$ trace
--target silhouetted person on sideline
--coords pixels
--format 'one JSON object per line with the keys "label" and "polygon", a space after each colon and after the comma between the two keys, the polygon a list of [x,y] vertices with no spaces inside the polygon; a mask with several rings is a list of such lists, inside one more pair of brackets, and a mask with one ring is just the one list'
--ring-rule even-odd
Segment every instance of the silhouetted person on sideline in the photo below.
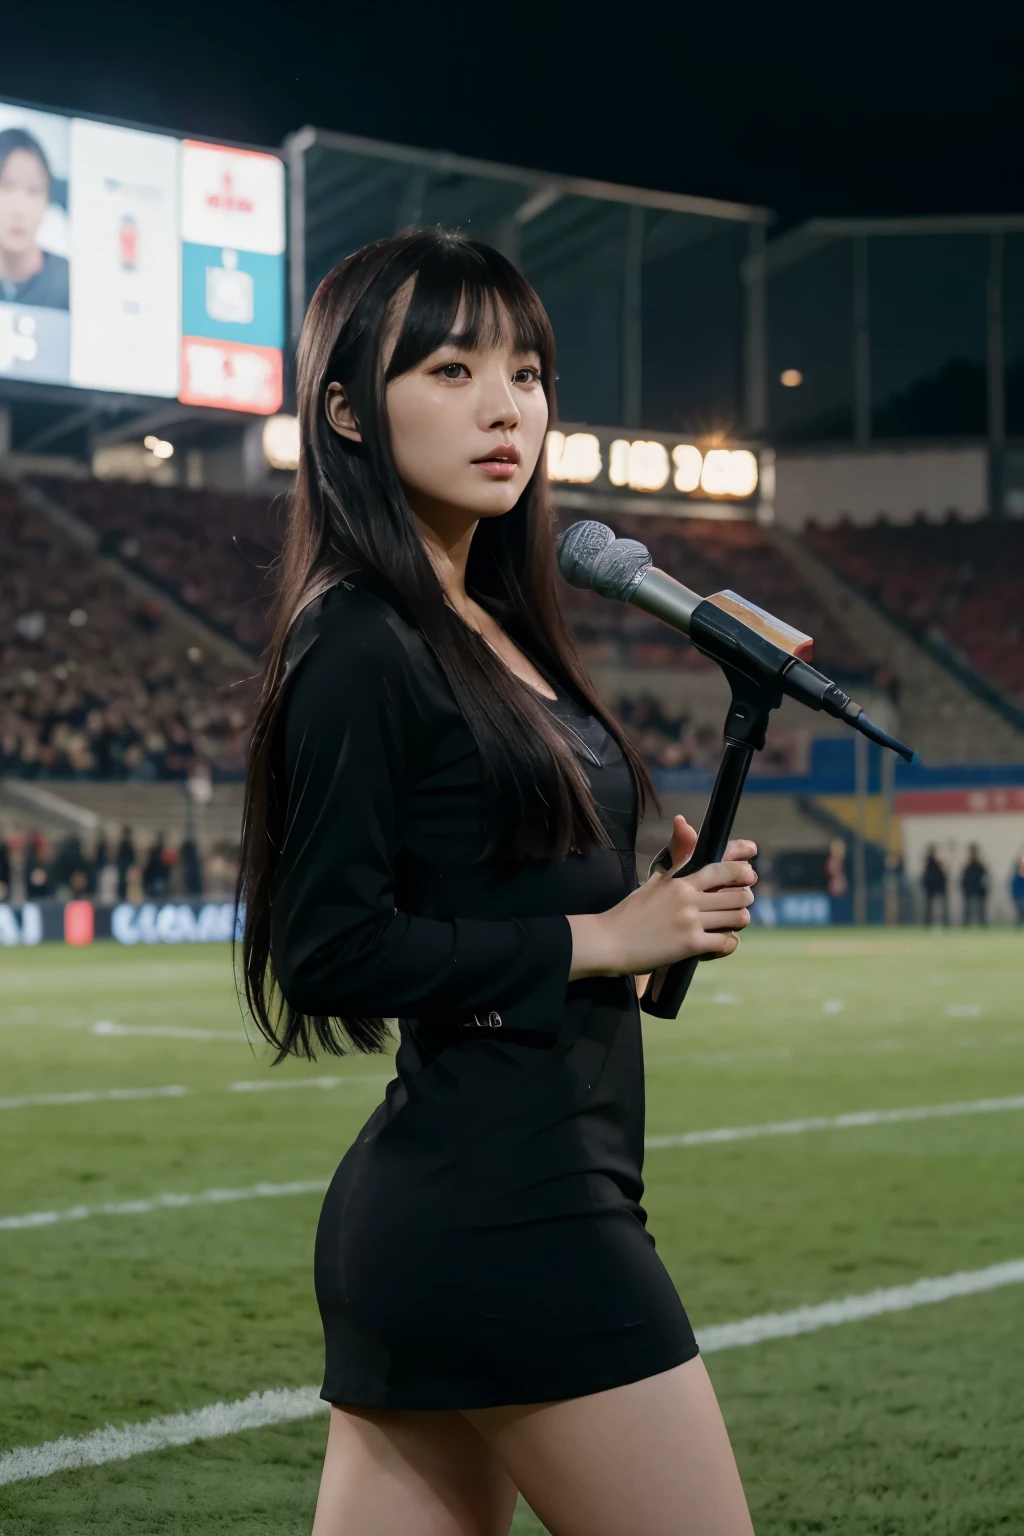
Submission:
{"label": "silhouetted person on sideline", "polygon": [[129,872],[136,862],[136,852],[130,827],[126,825],[122,829],[121,838],[116,852],[117,884],[117,896],[119,902],[125,902],[127,898],[127,889]]}
{"label": "silhouetted person on sideline", "polygon": [[988,870],[981,860],[979,846],[971,843],[968,850],[969,856],[961,874],[961,887],[963,898],[963,922],[966,927],[975,922],[982,926],[987,923]]}
{"label": "silhouetted person on sideline", "polygon": [[1015,910],[1018,924],[1024,926],[1024,854],[1019,861],[1011,880],[1011,897]]}
{"label": "silhouetted person on sideline", "polygon": [[937,903],[941,914],[941,922],[948,927],[949,921],[948,892],[948,877],[945,869],[938,858],[935,845],[930,845],[927,851],[926,860],[921,881],[925,899],[925,925],[932,926],[933,916]]}
{"label": "silhouetted person on sideline", "polygon": [[197,897],[203,894],[202,866],[199,851],[194,839],[186,838],[182,843],[179,850],[185,895],[189,897]]}
{"label": "silhouetted person on sideline", "polygon": [[149,899],[158,899],[167,897],[169,886],[169,869],[165,856],[164,833],[158,832],[146,860],[142,875],[143,894]]}

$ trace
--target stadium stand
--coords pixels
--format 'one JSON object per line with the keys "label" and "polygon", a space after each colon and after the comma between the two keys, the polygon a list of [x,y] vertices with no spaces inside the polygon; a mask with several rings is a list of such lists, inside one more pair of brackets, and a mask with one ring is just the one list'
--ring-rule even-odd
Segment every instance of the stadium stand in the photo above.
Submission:
{"label": "stadium stand", "polygon": [[258,653],[265,642],[266,570],[280,546],[275,517],[267,498],[124,481],[66,480],[39,480],[40,489],[99,534],[99,550],[114,555],[167,590],[221,634],[229,636],[251,652]]}
{"label": "stadium stand", "polygon": [[25,505],[16,488],[0,484],[0,774],[22,778],[183,780],[197,761],[206,762],[213,778],[237,778],[243,770],[249,698],[237,675],[220,657],[181,632],[157,601],[132,597],[103,567],[62,542],[54,529]]}
{"label": "stadium stand", "polygon": [[805,544],[887,611],[902,618],[926,636],[962,653],[974,668],[1014,701],[1024,705],[1024,523],[989,520],[939,525],[841,527],[807,530]]}

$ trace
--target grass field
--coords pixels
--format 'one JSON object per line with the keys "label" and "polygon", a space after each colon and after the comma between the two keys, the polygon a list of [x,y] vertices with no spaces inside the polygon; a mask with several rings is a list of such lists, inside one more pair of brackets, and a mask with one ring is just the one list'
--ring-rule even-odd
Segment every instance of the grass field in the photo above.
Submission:
{"label": "grass field", "polygon": [[[268,1388],[298,1388],[319,1382],[322,1344],[310,1277],[318,1192],[383,1091],[386,1057],[274,1070],[243,1038],[225,950],[67,949],[0,952],[0,1451],[232,1402]],[[1017,933],[750,933],[734,961],[702,968],[679,1022],[646,1021],[649,1137],[959,1103],[963,1112],[650,1147],[645,1168],[650,1228],[698,1329],[1024,1258],[1024,937]],[[834,1531],[845,1536],[1007,1536],[1024,1528],[1024,1285],[999,1288],[708,1355],[761,1536]],[[297,1536],[309,1532],[326,1429],[318,1416],[0,1486],[1,1536],[149,1536],[165,1532]],[[262,1183],[315,1186],[304,1191],[175,1206],[157,1197],[225,1189],[243,1193]],[[8,1218],[79,1208],[78,1219],[12,1223]],[[89,1098],[115,1089],[184,1089],[165,1096]],[[521,1503],[515,1536],[543,1530]],[[315,1076],[340,1079],[324,1092],[302,1085]],[[97,1209],[139,1200],[135,1213]]]}

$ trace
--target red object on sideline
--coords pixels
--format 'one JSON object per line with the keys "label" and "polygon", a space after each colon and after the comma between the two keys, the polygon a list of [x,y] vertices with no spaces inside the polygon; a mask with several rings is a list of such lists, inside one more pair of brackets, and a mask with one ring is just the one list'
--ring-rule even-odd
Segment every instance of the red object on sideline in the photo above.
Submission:
{"label": "red object on sideline", "polygon": [[63,916],[65,941],[70,945],[82,947],[93,943],[95,925],[93,905],[88,900],[71,901],[65,905]]}

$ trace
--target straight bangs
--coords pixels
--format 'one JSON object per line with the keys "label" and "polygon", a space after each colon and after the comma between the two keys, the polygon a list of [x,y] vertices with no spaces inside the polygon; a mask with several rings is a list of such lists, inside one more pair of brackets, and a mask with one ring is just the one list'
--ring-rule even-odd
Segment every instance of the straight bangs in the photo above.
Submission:
{"label": "straight bangs", "polygon": [[435,245],[418,267],[393,353],[385,374],[385,384],[409,371],[447,343],[465,349],[489,349],[510,337],[520,351],[537,351],[541,360],[542,384],[550,401],[553,397],[554,340],[550,324],[536,293],[512,264],[497,251],[468,240]]}

